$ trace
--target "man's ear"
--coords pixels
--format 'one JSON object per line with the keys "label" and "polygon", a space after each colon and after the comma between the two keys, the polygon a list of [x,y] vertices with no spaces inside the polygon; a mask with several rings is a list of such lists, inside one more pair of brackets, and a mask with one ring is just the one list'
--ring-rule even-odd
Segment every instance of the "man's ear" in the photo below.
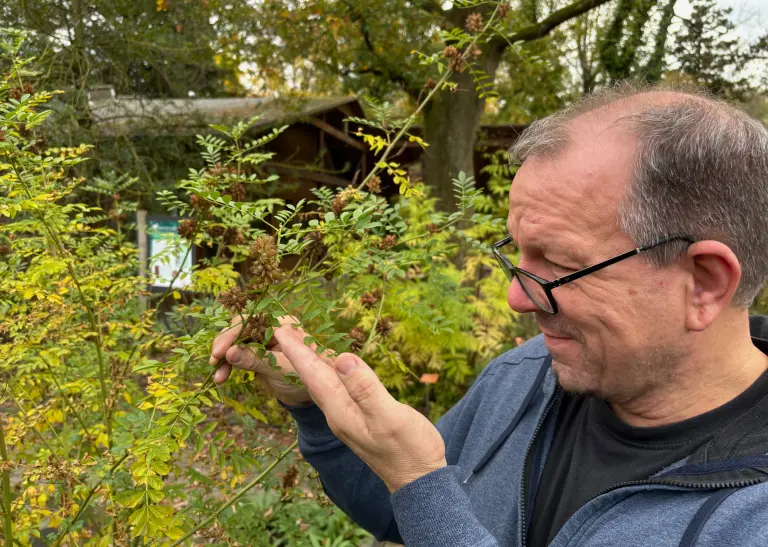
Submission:
{"label": "man's ear", "polygon": [[721,242],[709,240],[692,243],[688,248],[687,255],[691,271],[691,277],[688,284],[687,305],[687,326],[690,330],[698,332],[703,331],[714,322],[722,310],[730,306],[740,281],[741,275],[741,267],[736,256],[728,246]]}

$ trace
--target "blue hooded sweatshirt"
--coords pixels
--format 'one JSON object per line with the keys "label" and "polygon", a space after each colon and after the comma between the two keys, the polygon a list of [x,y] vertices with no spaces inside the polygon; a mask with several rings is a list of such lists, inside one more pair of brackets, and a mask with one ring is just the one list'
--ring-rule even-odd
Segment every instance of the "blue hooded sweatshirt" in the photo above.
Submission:
{"label": "blue hooded sweatshirt", "polygon": [[[383,482],[331,432],[321,411],[315,406],[289,408],[299,428],[299,449],[319,474],[325,491],[338,507],[378,539],[403,543],[408,547],[471,547],[523,546],[535,492],[524,485],[537,485],[554,435],[554,420],[544,420],[549,413],[557,411],[560,390],[550,368],[551,359],[541,336],[536,338],[498,358],[485,368],[463,399],[438,421],[437,428],[445,440],[448,466],[419,478],[390,495]],[[768,547],[768,397],[687,458],[644,480],[613,485],[581,506],[560,529],[549,547],[705,547]],[[768,354],[768,319],[755,317],[751,318],[753,343]],[[531,475],[526,482],[523,471],[531,458]]]}

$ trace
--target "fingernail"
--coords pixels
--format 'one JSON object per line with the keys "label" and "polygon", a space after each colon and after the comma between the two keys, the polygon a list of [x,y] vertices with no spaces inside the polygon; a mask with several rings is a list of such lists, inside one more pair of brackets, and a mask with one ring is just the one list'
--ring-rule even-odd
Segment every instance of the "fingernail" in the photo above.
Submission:
{"label": "fingernail", "polygon": [[336,368],[338,372],[344,375],[350,375],[354,371],[357,366],[357,359],[353,356],[341,356],[336,362]]}

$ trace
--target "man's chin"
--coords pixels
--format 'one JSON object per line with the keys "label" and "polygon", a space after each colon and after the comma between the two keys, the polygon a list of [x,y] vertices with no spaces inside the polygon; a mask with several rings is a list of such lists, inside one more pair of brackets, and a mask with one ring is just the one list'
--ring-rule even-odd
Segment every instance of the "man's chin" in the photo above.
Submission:
{"label": "man's chin", "polygon": [[594,395],[596,389],[591,380],[585,376],[580,366],[573,366],[557,359],[557,357],[553,356],[552,369],[556,379],[561,388],[568,392],[576,394]]}

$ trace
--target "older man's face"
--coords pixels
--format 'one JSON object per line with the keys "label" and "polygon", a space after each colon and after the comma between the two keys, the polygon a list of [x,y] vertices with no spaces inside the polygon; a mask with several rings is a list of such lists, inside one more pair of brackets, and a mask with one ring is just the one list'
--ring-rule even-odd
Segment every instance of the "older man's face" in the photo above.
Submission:
{"label": "older man's face", "polygon": [[[641,395],[669,377],[685,348],[679,347],[684,325],[684,277],[673,267],[659,270],[648,265],[639,255],[552,290],[560,311],[553,316],[541,311],[530,301],[516,281],[509,286],[508,299],[510,306],[518,312],[535,312],[547,346],[553,356],[553,369],[566,390],[591,393],[615,403],[625,402]],[[576,120],[573,144],[562,153],[550,158],[532,158],[526,161],[517,174],[510,193],[509,233],[521,248],[520,266],[549,281],[649,242],[634,242],[617,227],[617,207],[630,182],[635,140],[622,129],[601,127],[589,122]]]}

